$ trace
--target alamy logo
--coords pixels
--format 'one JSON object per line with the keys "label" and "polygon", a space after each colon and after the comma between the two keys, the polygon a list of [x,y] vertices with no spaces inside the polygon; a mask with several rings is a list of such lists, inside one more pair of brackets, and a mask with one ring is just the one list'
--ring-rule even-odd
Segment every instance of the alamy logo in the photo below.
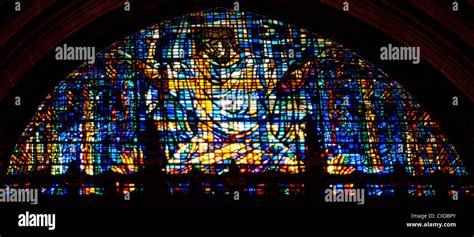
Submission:
{"label": "alamy logo", "polygon": [[325,192],[325,201],[328,202],[337,202],[348,203],[353,202],[358,204],[359,205],[363,205],[365,202],[365,190],[363,189],[359,189],[339,188],[334,187],[331,189],[326,189]]}
{"label": "alamy logo", "polygon": [[38,203],[38,189],[27,189],[15,188],[11,188],[7,186],[5,189],[0,189],[0,202],[26,202],[35,205]]}
{"label": "alamy logo", "polygon": [[27,210],[26,213],[18,215],[18,226],[21,227],[48,227],[48,230],[54,230],[55,228],[55,214],[39,214],[29,213]]}
{"label": "alamy logo", "polygon": [[87,61],[88,64],[94,64],[95,60],[95,47],[77,47],[67,46],[67,44],[64,44],[61,48],[61,46],[56,47],[55,51],[56,55],[55,56],[56,60],[72,60]]}
{"label": "alamy logo", "polygon": [[392,44],[387,45],[389,46],[385,46],[381,47],[380,52],[380,59],[383,60],[394,60],[398,61],[407,60],[412,61],[413,64],[419,64],[420,60],[420,47],[404,47],[392,46]]}

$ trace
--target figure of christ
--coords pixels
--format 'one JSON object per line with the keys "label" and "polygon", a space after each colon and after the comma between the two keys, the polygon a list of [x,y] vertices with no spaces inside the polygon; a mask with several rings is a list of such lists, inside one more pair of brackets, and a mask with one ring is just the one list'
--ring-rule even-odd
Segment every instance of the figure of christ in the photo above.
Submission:
{"label": "figure of christ", "polygon": [[[206,28],[202,34],[200,52],[189,59],[176,61],[165,66],[159,62],[152,65],[147,62],[135,62],[142,71],[144,76],[164,95],[161,102],[147,100],[149,111],[155,122],[157,130],[165,133],[163,149],[167,160],[167,172],[172,173],[181,173],[190,171],[193,165],[201,165],[201,171],[213,172],[202,165],[228,164],[233,159],[243,172],[255,172],[271,169],[270,167],[284,173],[297,173],[303,171],[305,144],[304,124],[302,121],[312,107],[306,93],[303,76],[305,69],[311,67],[309,62],[300,68],[286,72],[284,78],[277,78],[275,64],[271,59],[258,59],[251,52],[239,48],[234,39],[232,29]],[[152,45],[149,54],[151,59],[157,49]]]}

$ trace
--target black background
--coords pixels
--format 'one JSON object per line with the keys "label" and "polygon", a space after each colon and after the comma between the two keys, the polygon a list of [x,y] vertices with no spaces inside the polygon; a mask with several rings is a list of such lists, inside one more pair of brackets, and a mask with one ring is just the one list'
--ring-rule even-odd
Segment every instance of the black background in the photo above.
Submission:
{"label": "black background", "polygon": [[[37,208],[29,205],[17,206],[2,204],[0,215],[0,233],[21,230],[17,228],[18,215],[27,211],[41,213],[56,213],[56,231],[133,231],[169,231],[173,232],[190,231],[206,232],[211,231],[236,231],[295,232],[300,231],[333,232],[410,231],[414,233],[429,231],[459,231],[472,232],[473,209],[472,201],[453,202],[441,209],[432,208],[427,204],[420,203],[396,208],[379,206],[365,207],[352,206],[320,208],[309,208],[297,205],[285,207],[246,208],[244,204],[235,204],[231,201],[224,200],[219,208],[189,208],[165,207],[148,209],[138,208],[92,208],[81,209],[55,208]],[[309,1],[303,6],[280,0],[272,1],[255,1],[245,0],[240,2],[240,9],[298,25],[323,36],[330,38],[355,52],[387,73],[391,78],[400,82],[431,115],[441,126],[448,136],[448,141],[455,146],[469,173],[473,173],[473,113],[474,105],[443,75],[423,59],[423,49],[421,49],[421,63],[417,65],[407,62],[380,61],[380,47],[390,44],[402,44],[366,24],[342,12],[316,2]],[[1,169],[4,174],[12,150],[24,127],[29,123],[36,108],[60,81],[79,66],[80,62],[56,61],[52,51],[35,65],[15,86],[0,104],[1,117],[0,130],[1,141],[6,149],[0,153]],[[160,21],[192,12],[218,7],[233,7],[233,1],[212,1],[163,1],[160,7],[148,1],[132,2],[131,11],[115,10],[82,29],[60,44],[94,46],[99,50],[141,29]],[[454,221],[459,226],[453,229],[445,228],[440,230],[425,228],[407,230],[404,223],[410,221],[410,213],[455,213],[459,216]],[[40,228],[20,229],[28,235],[36,235]],[[23,105],[19,107],[14,106],[14,96],[21,96]],[[453,107],[451,103],[453,96],[459,96],[459,107]],[[468,52],[472,52],[472,48],[460,45]],[[46,19],[53,12],[43,14]],[[5,14],[14,14],[3,8]]]}

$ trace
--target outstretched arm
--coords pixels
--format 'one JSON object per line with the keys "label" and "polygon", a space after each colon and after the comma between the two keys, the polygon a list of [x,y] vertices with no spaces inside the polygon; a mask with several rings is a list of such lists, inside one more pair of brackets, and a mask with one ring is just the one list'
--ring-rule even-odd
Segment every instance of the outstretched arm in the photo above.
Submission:
{"label": "outstretched arm", "polygon": [[[163,74],[160,69],[162,64],[158,63],[148,62],[152,60],[147,58],[147,62],[145,62],[139,59],[133,58],[132,55],[128,54],[129,53],[122,51],[124,50],[116,50],[113,54],[117,55],[124,59],[127,63],[131,64],[133,68],[137,71],[142,73],[149,82],[153,85],[157,87],[161,87],[160,80],[162,78],[163,78],[162,74]],[[150,53],[154,47],[150,47]]]}

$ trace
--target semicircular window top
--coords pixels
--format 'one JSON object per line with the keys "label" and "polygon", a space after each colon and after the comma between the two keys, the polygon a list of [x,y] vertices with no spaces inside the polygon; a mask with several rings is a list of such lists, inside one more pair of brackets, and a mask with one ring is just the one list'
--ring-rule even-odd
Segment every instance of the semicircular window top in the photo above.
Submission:
{"label": "semicircular window top", "polygon": [[122,174],[133,174],[142,171],[147,159],[158,162],[166,174],[184,174],[195,168],[207,174],[221,174],[227,172],[231,164],[237,166],[242,173],[255,173],[271,171],[289,174],[302,173],[309,165],[322,164],[327,174],[342,175],[357,173],[385,174],[394,172],[394,167],[400,165],[407,173],[415,176],[436,173],[463,175],[467,173],[456,151],[438,125],[401,85],[361,57],[331,40],[290,24],[249,13],[224,10],[211,10],[191,14],[150,26],[114,44],[97,54],[94,64],[83,64],[62,81],[38,108],[15,147],[9,165],[8,174],[26,174],[34,172],[55,175],[64,175],[74,166],[84,174],[95,175],[107,172]]}

